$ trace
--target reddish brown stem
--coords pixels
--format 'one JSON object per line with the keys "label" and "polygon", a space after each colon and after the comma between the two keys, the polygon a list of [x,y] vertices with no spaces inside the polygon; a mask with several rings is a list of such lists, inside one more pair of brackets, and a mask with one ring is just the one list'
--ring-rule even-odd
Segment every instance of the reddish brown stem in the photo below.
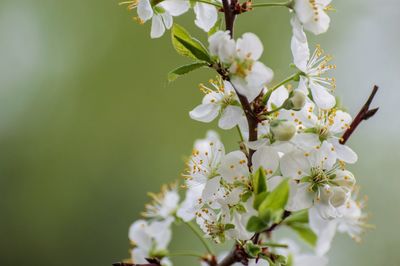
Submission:
{"label": "reddish brown stem", "polygon": [[378,90],[378,86],[375,85],[370,96],[357,115],[349,127],[345,132],[341,138],[340,141],[341,144],[345,144],[357,128],[362,121],[367,120],[376,114],[379,109],[380,108],[369,109],[372,102]]}

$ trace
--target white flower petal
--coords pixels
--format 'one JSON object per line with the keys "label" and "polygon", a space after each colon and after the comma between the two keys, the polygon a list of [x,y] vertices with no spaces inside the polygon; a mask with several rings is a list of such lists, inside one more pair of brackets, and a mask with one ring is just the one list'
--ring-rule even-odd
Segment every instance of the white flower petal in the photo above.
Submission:
{"label": "white flower petal", "polygon": [[338,158],[339,159],[347,163],[354,164],[358,159],[358,157],[356,153],[349,147],[345,145],[340,144],[337,139],[331,142],[334,146],[335,151]]}
{"label": "white flower petal", "polygon": [[183,0],[165,0],[158,4],[158,5],[165,9],[165,10],[173,16],[177,16],[181,15],[189,10],[190,6],[189,1]]}
{"label": "white flower petal", "polygon": [[257,170],[260,168],[264,169],[267,177],[272,175],[277,169],[279,165],[279,156],[277,152],[272,148],[268,146],[264,146],[259,149],[253,154],[252,161],[254,169]]}
{"label": "white flower petal", "polygon": [[337,226],[337,222],[334,220],[326,220],[322,219],[315,207],[309,210],[309,220],[310,228],[317,234],[318,238],[316,248],[316,253],[321,256],[325,255],[329,250],[331,246],[331,243],[335,235]]}
{"label": "white flower petal", "polygon": [[334,107],[336,103],[335,97],[328,92],[327,88],[326,88],[315,82],[311,81],[310,80],[309,84],[312,95],[315,103],[322,109],[326,110],[330,109]]}
{"label": "white flower petal", "polygon": [[232,182],[238,180],[247,179],[249,175],[249,172],[247,164],[247,158],[245,154],[243,152],[239,151],[235,151],[230,153],[229,153],[221,160],[221,164],[218,170],[223,179],[229,182]]}
{"label": "white flower petal", "polygon": [[196,107],[196,108],[189,112],[190,117],[195,120],[198,121],[207,123],[212,121],[218,116],[220,107],[219,106],[215,104],[210,103],[208,104],[202,104]]}
{"label": "white flower petal", "polygon": [[255,34],[251,33],[246,33],[242,35],[242,37],[237,40],[237,50],[239,58],[243,59],[246,58],[250,58],[254,60],[258,60],[261,56],[263,52],[263,46],[261,41]]}
{"label": "white flower petal", "polygon": [[314,193],[315,192],[310,192],[309,188],[309,184],[305,183],[298,183],[298,182],[294,180],[290,180],[289,185],[290,183],[290,192],[288,202],[286,208],[289,211],[298,211],[303,210],[309,208],[313,205]]}
{"label": "white flower petal", "polygon": [[306,174],[310,166],[309,162],[305,156],[304,157],[304,152],[298,150],[294,150],[293,152],[287,153],[281,158],[280,163],[280,168],[283,176],[286,177],[290,177],[295,179],[299,179]]}
{"label": "white flower petal", "polygon": [[197,2],[194,7],[194,11],[196,15],[196,17],[195,24],[206,32],[209,32],[212,27],[214,26],[217,21],[218,17],[218,12],[216,8],[217,7],[211,6],[213,5]]}
{"label": "white flower petal", "polygon": [[165,28],[161,15],[154,15],[152,18],[151,34],[151,38],[157,38],[161,37],[164,33],[165,32]]}
{"label": "white flower petal", "polygon": [[146,21],[153,17],[154,12],[152,8],[149,0],[140,0],[137,7],[137,11],[138,15],[141,20]]}
{"label": "white flower petal", "polygon": [[330,131],[335,134],[338,134],[344,132],[350,125],[352,121],[352,117],[347,113],[340,110],[337,110],[334,117],[332,126],[330,126]]}
{"label": "white flower petal", "polygon": [[272,93],[269,99],[268,103],[268,107],[271,111],[273,109],[271,104],[275,105],[275,109],[277,107],[279,107],[288,99],[289,95],[289,93],[285,86],[281,86],[273,92]]}
{"label": "white flower petal", "polygon": [[240,119],[243,119],[244,113],[241,107],[235,106],[227,106],[222,113],[220,118],[219,121],[218,126],[222,129],[228,130],[234,127],[239,124]]}
{"label": "white flower petal", "polygon": [[172,27],[173,23],[173,19],[171,15],[167,12],[165,12],[161,14],[164,24],[166,28],[166,29],[170,29]]}

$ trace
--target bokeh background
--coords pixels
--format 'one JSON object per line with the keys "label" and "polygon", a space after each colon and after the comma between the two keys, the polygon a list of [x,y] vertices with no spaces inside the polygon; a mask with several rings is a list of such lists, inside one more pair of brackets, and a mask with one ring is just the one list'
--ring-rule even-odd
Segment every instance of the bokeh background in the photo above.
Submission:
{"label": "bokeh background", "polygon": [[[158,40],[149,40],[149,24],[141,26],[132,21],[133,13],[129,13],[114,0],[59,1],[49,0],[1,0],[0,5],[0,266],[29,265],[51,265],[64,266],[108,265],[128,256],[127,230],[131,222],[138,217],[147,199],[146,192],[159,190],[160,184],[178,179],[184,166],[183,159],[191,150],[194,139],[203,137],[209,126],[190,120],[187,113],[202,99],[196,85],[214,76],[209,70],[200,71],[168,85],[166,79],[166,72],[188,61],[178,56],[172,48],[168,35]],[[400,150],[400,120],[398,110],[400,99],[399,77],[400,73],[400,3],[396,0],[377,1],[369,0],[338,0],[333,2],[337,11],[331,13],[332,21],[330,32],[317,38],[311,37],[311,44],[319,43],[330,53],[334,55],[337,66],[338,93],[354,115],[369,94],[373,84],[381,85],[375,104],[381,107],[377,116],[362,125],[351,140],[351,145],[359,154],[359,163],[351,168],[357,176],[363,193],[369,196],[368,209],[371,214],[370,222],[377,227],[366,235],[362,244],[356,244],[346,236],[338,236],[331,252],[331,265],[352,266],[400,266],[400,206],[400,177],[399,172]],[[255,31],[265,42],[263,61],[275,70],[277,81],[290,73],[291,56],[289,46],[291,32],[288,12],[282,8],[261,9],[240,16],[236,32]],[[177,230],[171,249],[201,248],[185,227]],[[177,21],[205,40],[205,34],[194,27],[193,13],[178,18]],[[221,132],[229,150],[236,146],[236,132]],[[176,265],[197,265],[192,259],[178,259]]]}

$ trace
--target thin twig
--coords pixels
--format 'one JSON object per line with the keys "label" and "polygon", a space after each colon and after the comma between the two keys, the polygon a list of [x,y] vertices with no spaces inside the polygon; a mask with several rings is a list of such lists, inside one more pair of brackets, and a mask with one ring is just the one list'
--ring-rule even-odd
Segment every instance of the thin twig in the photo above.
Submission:
{"label": "thin twig", "polygon": [[379,89],[377,85],[375,85],[370,96],[357,115],[349,127],[345,132],[341,138],[340,141],[341,144],[345,144],[356,129],[363,120],[367,120],[376,114],[379,109],[380,108],[369,109],[372,102],[378,90]]}

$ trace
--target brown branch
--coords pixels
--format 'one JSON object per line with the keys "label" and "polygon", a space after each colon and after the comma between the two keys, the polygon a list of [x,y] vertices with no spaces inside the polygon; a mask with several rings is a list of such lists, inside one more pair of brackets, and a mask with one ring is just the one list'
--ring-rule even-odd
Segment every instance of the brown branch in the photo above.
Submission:
{"label": "brown branch", "polygon": [[367,120],[376,114],[379,109],[380,108],[369,109],[372,102],[378,90],[378,86],[375,85],[370,96],[357,115],[354,119],[350,126],[345,132],[341,138],[340,141],[341,144],[345,144],[356,129],[362,121]]}
{"label": "brown branch", "polygon": [[111,265],[116,266],[161,266],[160,261],[158,259],[146,258],[146,260],[150,263],[144,264],[136,264],[129,262],[120,262],[114,263]]}
{"label": "brown branch", "polygon": [[243,264],[244,265],[248,265],[248,256],[241,245],[235,245],[233,249],[231,251],[217,266],[229,266],[234,264],[235,263],[239,262]]}

